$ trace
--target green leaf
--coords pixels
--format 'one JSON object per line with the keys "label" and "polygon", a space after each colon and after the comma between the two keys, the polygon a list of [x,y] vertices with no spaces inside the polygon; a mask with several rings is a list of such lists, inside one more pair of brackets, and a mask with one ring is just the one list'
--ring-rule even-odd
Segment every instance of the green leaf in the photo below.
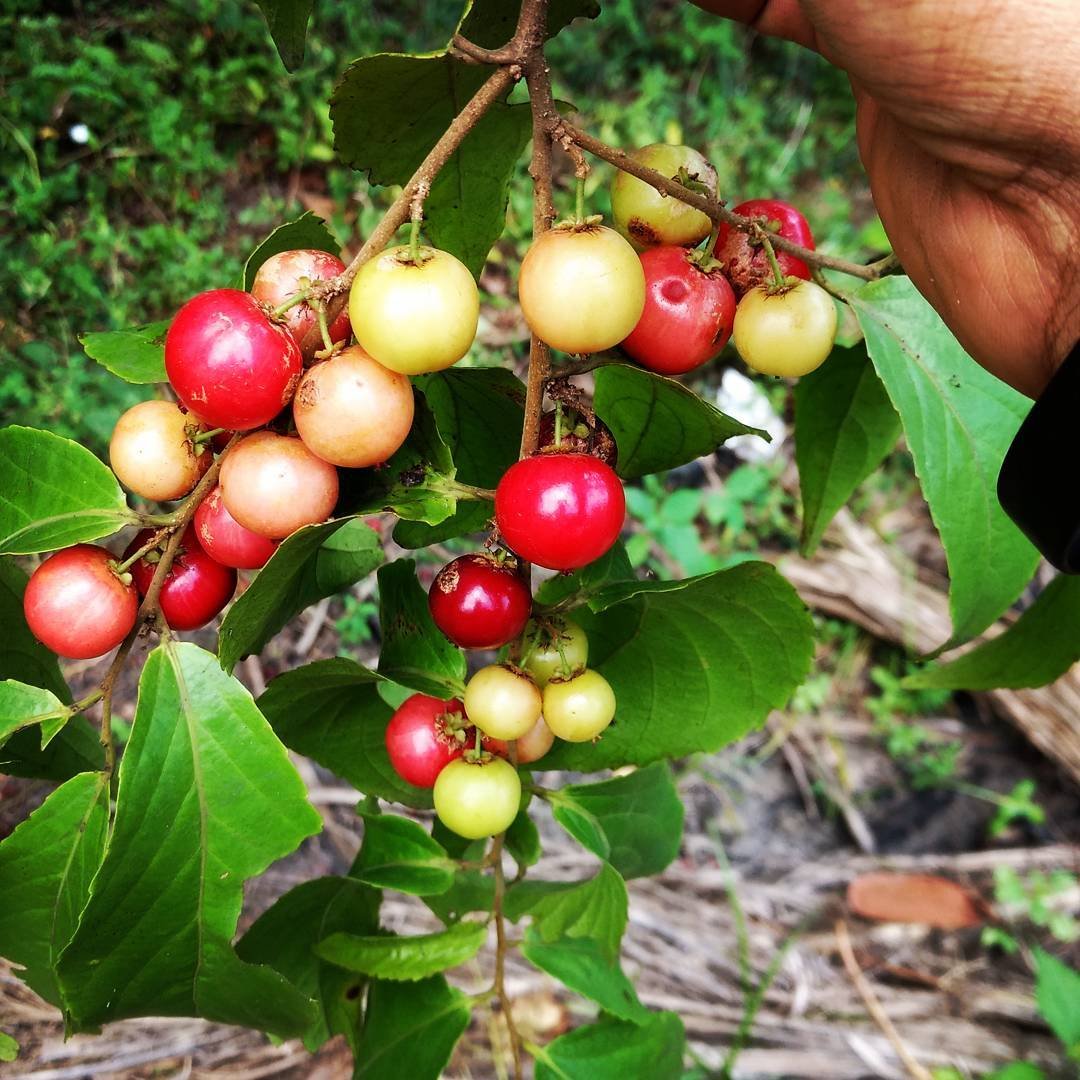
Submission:
{"label": "green leaf", "polygon": [[44,431],[18,426],[0,428],[0,475],[4,476],[0,510],[0,553],[25,554],[52,550],[105,536],[137,521],[113,473],[84,446]]}
{"label": "green leaf", "polygon": [[[311,212],[306,212],[298,218],[278,227],[254,250],[245,263],[242,288],[246,291],[250,291],[258,271],[265,261],[277,254],[298,249],[311,249],[323,251],[339,256],[340,245],[328,228],[324,220]],[[301,56],[303,38],[301,33]],[[310,11],[310,2],[306,5]]]}
{"label": "green leaf", "polygon": [[325,960],[348,970],[381,979],[410,982],[420,980],[467,962],[479,951],[487,937],[487,924],[476,922],[459,922],[438,932],[405,937],[381,935],[363,936],[347,933],[334,933],[316,946],[316,953]]}
{"label": "green leaf", "polygon": [[363,844],[349,873],[351,877],[381,889],[391,889],[420,896],[444,893],[452,886],[457,866],[448,856],[444,848],[418,823],[400,816],[379,814],[365,816]]}
{"label": "green leaf", "polygon": [[380,892],[347,877],[326,877],[303,883],[281,896],[250,928],[236,945],[237,954],[245,963],[269,965],[319,1006],[317,1016],[303,1037],[307,1048],[313,1052],[335,1033],[355,1036],[355,1025],[350,1006],[362,984],[321,960],[313,951],[317,943],[330,934],[343,930],[374,932],[379,926]]}
{"label": "green leaf", "polygon": [[599,368],[595,374],[594,406],[597,414],[611,429],[618,447],[618,474],[627,479],[674,468],[714,452],[727,439],[737,435],[756,434],[769,441],[769,433],[745,425],[723,413],[677,381],[625,364],[610,364]]}
{"label": "green leaf", "polygon": [[553,605],[571,596],[579,597],[585,600],[597,593],[606,585],[615,582],[636,580],[626,546],[618,540],[605,555],[572,574],[559,574],[548,579],[541,584],[537,592],[537,599],[544,604]]}
{"label": "green leaf", "polygon": [[463,653],[449,642],[435,625],[429,610],[427,596],[416,577],[414,560],[401,559],[380,568],[378,575],[380,602],[380,624],[383,636],[379,665],[379,675],[417,691],[441,698],[459,697],[463,694],[466,663]]}
{"label": "green leaf", "polygon": [[812,555],[832,518],[893,448],[901,433],[901,424],[882,383],[869,360],[863,344],[853,348],[834,348],[826,364],[798,381],[794,390],[796,454],[803,507],[801,550],[804,556]]}
{"label": "green leaf", "polygon": [[[496,48],[508,42],[512,37],[516,26],[520,5],[517,0],[474,0],[459,26],[459,32],[469,40],[485,48]],[[553,37],[576,18],[595,18],[600,12],[599,0],[552,0],[548,9],[546,31],[547,37]]]}
{"label": "green leaf", "polygon": [[311,1030],[315,1005],[271,968],[242,963],[232,948],[245,883],[319,830],[322,821],[306,800],[303,783],[244,687],[223,673],[214,656],[189,643],[168,643],[152,651],[143,669],[135,718],[120,768],[115,820],[108,849],[75,937],[62,956],[58,971],[74,1032],[126,1017],[187,1015],[258,1028],[286,1038]]}
{"label": "green leaf", "polygon": [[414,983],[375,981],[369,991],[363,1028],[356,1054],[355,1080],[438,1080],[457,1041],[469,1023],[471,1008],[468,996],[449,986],[441,975]]}
{"label": "green leaf", "polygon": [[633,985],[619,967],[617,960],[609,960],[603,948],[595,941],[582,937],[564,938],[546,943],[536,928],[530,927],[526,932],[521,952],[530,963],[564,983],[567,987],[599,1004],[604,1011],[620,1019],[645,1024],[651,1015],[639,1000]]}
{"label": "green leaf", "polygon": [[980,690],[998,688],[1020,689],[1043,686],[1059,678],[1080,659],[1080,578],[1064,576],[1055,578],[1013,625],[1000,635],[975,647],[957,659],[918,671],[904,679],[903,685],[914,689],[929,688]]}
{"label": "green leaf", "polygon": [[541,842],[538,830],[527,811],[523,809],[517,815],[506,832],[505,841],[506,848],[520,866],[531,866],[537,863],[542,853]]}
{"label": "green leaf", "polygon": [[954,642],[969,639],[983,630],[1016,599],[1031,577],[1040,556],[1002,509],[996,497],[996,481],[1003,456],[1031,404],[1025,397],[985,371],[966,354],[938,316],[905,276],[892,276],[860,288],[851,302],[865,336],[868,351],[900,417],[930,511],[943,542],[951,578],[950,601]]}
{"label": "green leaf", "polygon": [[283,64],[288,71],[292,72],[300,65],[304,56],[307,25],[314,6],[314,0],[256,0],[266,20],[268,28],[276,46]]}
{"label": "green leaf", "polygon": [[621,940],[627,924],[628,898],[624,880],[609,864],[604,863],[596,876],[585,881],[562,882],[522,881],[512,886],[506,896],[505,910],[508,917],[516,922],[525,914],[532,915],[532,924],[541,940],[549,943],[563,937],[585,937],[594,940],[610,963],[618,958]]}
{"label": "green leaf", "polygon": [[0,746],[17,730],[37,724],[42,726],[42,745],[46,746],[67,721],[69,714],[68,707],[50,691],[12,680],[0,681]]}
{"label": "green leaf", "polygon": [[376,692],[379,675],[346,658],[334,658],[308,664],[276,677],[257,702],[279,738],[291,749],[321,764],[364,793],[416,807],[431,807],[431,792],[403,782],[391,766],[385,744],[385,730],[393,711]]}
{"label": "green leaf", "polygon": [[[620,777],[587,785],[569,785],[557,792],[552,800],[555,819],[584,846],[612,865],[624,879],[659,874],[677,856],[681,842],[684,811],[667,764],[659,762]],[[581,829],[581,821],[589,821],[590,829]],[[600,836],[595,835],[594,828],[599,828]]]}
{"label": "green leaf", "polygon": [[546,1045],[537,1061],[535,1080],[623,1080],[634,1077],[647,1077],[651,1080],[678,1080],[683,1074],[683,1059],[685,1051],[685,1033],[682,1021],[674,1012],[649,1013],[649,1019],[639,1024],[628,1023],[608,1017],[565,1034]]}
{"label": "green leaf", "polygon": [[125,381],[138,384],[162,383],[168,381],[164,363],[164,341],[170,322],[166,320],[118,331],[84,333],[79,335],[79,340],[88,356]]}
{"label": "green leaf", "polygon": [[0,1061],[5,1062],[11,1062],[17,1059],[19,1052],[19,1045],[15,1039],[3,1032],[0,1032]]}
{"label": "green leaf", "polygon": [[[1046,1074],[1039,1068],[1031,1063],[1023,1062],[1013,1062],[985,1076],[982,1080],[1046,1080]],[[961,1074],[957,1073],[958,1079]]]}
{"label": "green leaf", "polygon": [[572,617],[584,627],[590,641],[590,664],[610,681],[619,702],[615,720],[596,745],[559,743],[534,768],[592,771],[718,749],[763,723],[772,709],[782,708],[809,671],[813,647],[812,623],[806,607],[791,586],[771,565],[749,561],[727,570],[680,581],[633,581],[609,584],[588,598],[589,608],[575,608]]}
{"label": "green leaf", "polygon": [[336,519],[299,529],[283,541],[249,587],[231,607],[222,623],[219,636],[219,656],[222,667],[229,672],[243,656],[260,652],[267,642],[298,613],[322,598],[342,591],[372,572],[385,560],[379,535],[361,520]]}
{"label": "green leaf", "polygon": [[81,773],[66,782],[0,844],[0,954],[22,967],[21,978],[42,997],[56,1006],[63,1004],[55,970],[58,957],[73,935],[90,889],[90,883],[101,862],[105,847],[109,804],[107,780],[103,773]]}
{"label": "green leaf", "polygon": [[[467,914],[473,912],[489,913],[493,910],[494,896],[494,882],[492,877],[477,870],[458,870],[454,877],[454,882],[446,892],[425,897],[423,903],[445,924],[457,923]],[[482,857],[483,851],[482,847],[476,858]]]}
{"label": "green leaf", "polygon": [[1070,1058],[1080,1059],[1080,971],[1075,970],[1042,949],[1035,949],[1036,975],[1036,998],[1039,1010],[1065,1048]]}

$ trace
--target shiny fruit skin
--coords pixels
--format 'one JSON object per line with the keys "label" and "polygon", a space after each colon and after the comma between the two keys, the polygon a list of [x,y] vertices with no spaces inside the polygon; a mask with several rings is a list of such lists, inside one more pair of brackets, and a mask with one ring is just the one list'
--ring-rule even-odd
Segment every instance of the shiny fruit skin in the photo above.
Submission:
{"label": "shiny fruit skin", "polygon": [[171,402],[153,400],[142,402],[127,410],[119,419],[112,433],[109,450],[110,465],[120,482],[132,492],[152,501],[165,502],[183,497],[191,491],[212,462],[212,452],[205,446],[196,447],[190,436],[201,429],[197,421]]}
{"label": "shiny fruit skin", "polygon": [[503,564],[487,553],[470,553],[453,560],[442,568],[436,576],[429,592],[429,607],[435,624],[452,643],[463,649],[496,649],[518,637],[531,613],[532,599],[528,585],[514,567]]}
{"label": "shiny fruit skin", "polygon": [[470,721],[485,735],[505,741],[519,738],[531,729],[541,714],[541,692],[527,673],[506,665],[492,664],[477,671],[466,685],[464,699],[465,709]]}
{"label": "shiny fruit skin", "polygon": [[631,334],[622,343],[621,348],[643,367],[662,375],[677,375],[691,371],[717,356],[730,337],[736,309],[736,297],[730,285],[718,268],[706,273],[693,263],[685,249],[672,246],[662,246],[643,252],[641,260],[646,282],[646,300],[642,315]]}
{"label": "shiny fruit skin", "polygon": [[[464,708],[460,700],[444,700],[418,693],[406,699],[393,715],[386,728],[385,741],[391,764],[401,778],[414,786],[431,789],[444,766],[457,758],[471,745],[470,734],[472,729],[464,724]],[[459,719],[462,739],[455,738],[453,727],[446,722],[446,718],[455,714]]]}
{"label": "shiny fruit skin", "polygon": [[504,475],[496,488],[495,509],[496,524],[505,543],[523,559],[552,570],[573,570],[592,562],[608,551],[618,538],[625,518],[625,498],[621,482],[611,468],[595,458],[581,454],[545,454],[517,461]]}
{"label": "shiny fruit skin", "polygon": [[[658,245],[693,246],[711,233],[711,222],[708,216],[672,197],[663,195],[650,185],[628,173],[619,171],[611,187],[612,215],[617,229],[639,250]],[[698,151],[686,146],[663,144],[652,144],[633,151],[630,156],[639,163],[674,179],[683,167],[691,178],[706,184],[715,195],[717,178],[715,169]]]}
{"label": "shiny fruit skin", "polygon": [[[551,749],[555,737],[541,716],[530,730],[516,740],[517,764],[523,765],[532,763],[540,759]],[[484,749],[505,758],[509,757],[509,747],[507,742],[503,740],[485,738],[482,740]]]}
{"label": "shiny fruit skin", "polygon": [[247,529],[234,519],[225,506],[222,498],[220,486],[215,486],[198,507],[194,516],[194,527],[199,544],[214,560],[225,566],[240,569],[259,569],[266,563],[277,549],[277,543]]}
{"label": "shiny fruit skin", "polygon": [[435,810],[441,822],[453,832],[468,839],[479,839],[496,835],[508,828],[518,813],[521,797],[520,779],[514,767],[500,757],[493,757],[487,762],[473,763],[461,758],[451,762],[443,768],[435,782],[433,796]]}
{"label": "shiny fruit skin", "polygon": [[479,314],[479,295],[475,281],[465,265],[445,251],[421,246],[421,263],[410,262],[407,244],[387,249],[361,267],[350,290],[349,315],[357,343],[386,368],[408,375],[437,371],[452,366],[467,353],[475,337]]}
{"label": "shiny fruit skin", "polygon": [[296,343],[286,327],[272,322],[253,296],[240,290],[220,289],[201,293],[182,306],[166,334],[165,365],[169,380],[182,404],[209,426],[241,431],[265,425],[289,403],[302,371],[302,356]]}
{"label": "shiny fruit skin", "polygon": [[326,462],[340,467],[361,468],[381,464],[390,458],[408,436],[414,418],[414,395],[408,376],[390,370],[376,362],[360,346],[353,346],[309,368],[301,380],[293,401],[293,414],[298,434],[310,451]]}
{"label": "shiny fruit skin", "polygon": [[640,317],[645,301],[645,282],[640,262],[631,246],[616,231],[600,226],[551,229],[532,244],[521,263],[518,291],[523,314],[531,330],[552,347],[568,353],[591,353],[614,347],[630,333]]}
{"label": "shiny fruit skin", "polygon": [[568,680],[557,679],[548,683],[543,692],[543,705],[546,722],[556,736],[568,742],[586,742],[595,738],[608,727],[615,715],[616,699],[610,684],[598,672],[588,669]]}
{"label": "shiny fruit skin", "polygon": [[[234,594],[237,581],[236,571],[215,561],[199,544],[193,527],[189,526],[185,532],[177,555],[165,578],[159,598],[161,612],[170,628],[177,631],[193,630],[204,626],[219,614]],[[157,565],[149,562],[144,557],[132,564],[130,570],[140,595],[145,596],[150,587]],[[129,558],[154,536],[155,529],[146,529],[139,532],[125,550],[124,559]]]}
{"label": "shiny fruit skin", "polygon": [[262,431],[248,436],[235,445],[223,461],[219,481],[224,505],[235,520],[258,535],[271,539],[283,539],[303,526],[324,521],[330,516],[337,502],[339,487],[336,468],[312,453],[299,438]]}
{"label": "shiny fruit skin", "polygon": [[138,607],[138,597],[134,584],[122,582],[111,568],[118,561],[112,553],[96,545],[79,544],[50,555],[32,574],[23,595],[24,616],[33,636],[54,653],[70,659],[90,659],[104,654],[120,644],[135,625]]}
{"label": "shiny fruit skin", "polygon": [[[255,298],[274,310],[304,288],[300,280],[306,278],[313,283],[336,277],[345,269],[345,265],[337,256],[315,249],[296,249],[275,254],[265,261],[257,272],[250,291]],[[299,347],[307,334],[318,327],[317,313],[306,301],[284,312],[281,318]],[[347,312],[342,311],[329,327],[331,342],[340,342],[349,338],[350,326]]]}
{"label": "shiny fruit skin", "polygon": [[813,282],[800,281],[782,292],[770,293],[765,286],[758,286],[746,294],[739,303],[734,323],[733,339],[737,350],[748,366],[763,374],[786,377],[802,376],[818,368],[831,353],[837,328],[837,314],[835,304],[827,292]]}
{"label": "shiny fruit skin", "polygon": [[[773,274],[763,247],[753,245],[746,232],[721,223],[714,253],[716,258],[722,262],[725,272],[737,295],[741,296],[754,286],[773,280]],[[815,242],[808,223],[801,213],[788,203],[773,199],[756,199],[745,202],[734,208],[734,213],[751,218],[766,218],[780,227],[773,229],[782,237],[811,250],[815,250]],[[809,267],[795,256],[777,249],[775,254],[783,276],[809,280],[811,276]]]}
{"label": "shiny fruit skin", "polygon": [[541,631],[541,637],[535,648],[530,645],[537,631],[534,625],[527,626],[522,639],[527,643],[522,665],[542,689],[553,677],[568,677],[584,669],[587,663],[589,650],[587,637],[583,629],[570,619],[563,619],[556,624],[559,635],[558,646],[548,633]]}

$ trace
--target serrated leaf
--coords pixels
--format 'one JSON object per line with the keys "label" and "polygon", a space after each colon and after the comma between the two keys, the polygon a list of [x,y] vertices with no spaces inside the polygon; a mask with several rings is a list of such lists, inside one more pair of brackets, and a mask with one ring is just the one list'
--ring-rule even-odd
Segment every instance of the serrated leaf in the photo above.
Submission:
{"label": "serrated leaf", "polygon": [[487,936],[487,924],[475,922],[460,922],[434,933],[410,936],[376,935],[364,936],[347,933],[334,933],[316,945],[316,953],[325,960],[347,970],[384,980],[415,982],[460,965],[473,958],[482,946]]}
{"label": "serrated leaf", "polygon": [[763,723],[772,709],[782,707],[809,671],[813,647],[812,623],[806,607],[790,584],[770,565],[749,561],[730,569],[680,581],[610,583],[588,598],[589,608],[576,608],[571,616],[584,627],[590,641],[590,666],[599,670],[612,685],[619,703],[615,720],[596,745],[559,743],[534,768],[592,771],[718,749]]}
{"label": "serrated leaf", "polygon": [[79,335],[79,340],[88,356],[125,381],[137,384],[162,383],[168,381],[164,363],[164,338],[171,321],[167,320],[118,331],[88,332]]}
{"label": "serrated leaf", "polygon": [[431,807],[431,792],[403,782],[391,766],[385,744],[385,730],[393,711],[377,693],[378,674],[346,658],[334,658],[308,664],[278,676],[270,684],[257,703],[279,738],[291,749],[318,762],[364,793],[416,807]]}
{"label": "serrated leaf", "polygon": [[17,730],[40,723],[42,747],[47,746],[69,717],[69,708],[50,691],[13,680],[0,681],[0,747]]}
{"label": "serrated leaf", "polygon": [[299,529],[284,540],[248,588],[231,607],[222,623],[219,636],[219,656],[222,667],[229,672],[243,656],[260,652],[269,640],[297,614],[316,601],[344,590],[376,569],[384,560],[381,541],[377,533],[360,520],[337,519]]}
{"label": "serrated leaf", "polygon": [[[457,870],[452,886],[445,892],[424,897],[424,903],[446,925],[459,922],[465,915],[474,912],[490,913],[493,909],[494,897],[494,881],[492,876],[476,870]],[[483,851],[482,847],[476,858],[482,857]]]}
{"label": "serrated leaf", "polygon": [[911,688],[983,690],[998,688],[1020,689],[1044,686],[1066,673],[1080,658],[1080,578],[1063,575],[1055,578],[1013,625],[996,637],[977,646],[958,658],[947,663],[930,666],[907,677],[903,685]]}
{"label": "serrated leaf", "polygon": [[256,0],[266,20],[269,31],[285,68],[292,73],[299,66],[304,56],[307,25],[314,6],[314,0]]}
{"label": "serrated leaf", "polygon": [[381,568],[378,573],[380,605],[380,622],[383,638],[378,671],[383,677],[423,693],[442,698],[459,697],[463,694],[466,665],[463,653],[449,642],[435,625],[430,613],[426,594],[417,579],[414,560],[400,559]]}
{"label": "serrated leaf", "polygon": [[120,768],[115,820],[108,849],[74,939],[62,955],[58,973],[74,1032],[130,1016],[189,1016],[254,1027],[288,1038],[312,1029],[314,1004],[271,968],[242,963],[231,946],[242,904],[244,883],[318,831],[322,821],[307,801],[303,783],[243,685],[223,674],[214,656],[189,643],[166,643],[150,653],[142,673],[135,719]]}
{"label": "serrated leaf", "polygon": [[363,844],[349,873],[351,877],[381,889],[391,889],[420,896],[444,893],[452,886],[457,866],[447,855],[446,850],[419,824],[399,815],[365,815]]}
{"label": "serrated leaf", "polygon": [[300,249],[311,249],[323,251],[338,256],[340,252],[340,245],[322,218],[309,211],[292,221],[278,227],[254,250],[245,263],[241,287],[246,291],[250,291],[259,268],[270,258],[279,253]]}
{"label": "serrated leaf", "polygon": [[0,474],[4,477],[0,506],[0,553],[23,554],[42,552],[100,538],[137,521],[113,473],[88,450],[76,443],[44,431],[17,426],[0,428]]}
{"label": "serrated leaf", "polygon": [[768,432],[747,426],[721,412],[678,381],[626,364],[608,364],[595,372],[594,406],[597,414],[611,429],[618,447],[617,473],[624,478],[633,478],[674,468],[713,453],[727,439],[737,435],[754,434],[770,441]]}
{"label": "serrated leaf", "polygon": [[1036,999],[1040,1012],[1064,1046],[1069,1057],[1080,1060],[1080,971],[1075,970],[1042,949],[1036,949],[1034,953],[1036,970]]}
{"label": "serrated leaf", "polygon": [[[582,844],[601,858],[608,861],[624,879],[658,874],[677,856],[681,842],[684,811],[667,764],[659,762],[623,776],[591,784],[565,786],[551,798],[555,819]],[[588,830],[580,828],[582,820],[591,823]]]}
{"label": "serrated leaf", "polygon": [[892,276],[859,288],[850,301],[866,338],[867,349],[900,417],[930,511],[944,546],[951,579],[950,598],[954,642],[969,639],[983,630],[1017,598],[1037,566],[1039,554],[1001,508],[996,495],[996,480],[1004,454],[1030,406],[1026,398],[984,370],[969,357],[907,277]]}
{"label": "serrated leaf", "polygon": [[542,853],[539,831],[526,809],[521,809],[506,831],[505,846],[519,866],[531,866],[537,863]]}
{"label": "serrated leaf", "polygon": [[683,1059],[685,1051],[685,1032],[682,1021],[674,1012],[650,1013],[648,1020],[636,1025],[607,1017],[560,1036],[545,1046],[536,1066],[535,1080],[623,1080],[627,1078],[648,1076],[650,1080],[679,1080],[683,1075]]}
{"label": "serrated leaf", "polygon": [[343,1034],[356,1039],[355,1004],[364,981],[347,976],[339,969],[322,961],[314,952],[315,945],[326,936],[342,930],[374,932],[379,924],[380,892],[347,877],[327,877],[305,882],[281,896],[251,927],[237,943],[236,952],[244,962],[271,966],[316,1003],[319,1009],[315,1020],[303,1036],[305,1045],[312,1053],[334,1034]]}
{"label": "serrated leaf", "polygon": [[894,447],[901,433],[901,422],[868,356],[864,344],[855,347],[834,349],[827,362],[816,371],[800,379],[795,388],[795,439],[803,512],[801,548],[804,557],[812,554],[833,517]]}
{"label": "serrated leaf", "polygon": [[0,844],[0,954],[24,969],[20,975],[33,990],[58,1007],[63,1003],[55,972],[56,962],[74,932],[105,849],[109,802],[107,778],[101,773],[81,773],[66,782]]}

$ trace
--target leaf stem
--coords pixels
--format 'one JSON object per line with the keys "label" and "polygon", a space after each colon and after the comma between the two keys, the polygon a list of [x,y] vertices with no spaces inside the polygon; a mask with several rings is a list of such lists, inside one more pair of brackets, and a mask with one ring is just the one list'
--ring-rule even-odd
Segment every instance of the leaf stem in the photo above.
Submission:
{"label": "leaf stem", "polygon": [[769,292],[777,292],[785,289],[787,285],[784,275],[777,259],[773,245],[767,233],[762,227],[758,226],[753,230],[753,235],[760,241],[773,275],[773,284],[769,287]]}
{"label": "leaf stem", "polygon": [[272,310],[271,315],[275,318],[280,317],[294,307],[306,301],[313,293],[313,288],[306,288],[287,298],[284,302]]}
{"label": "leaf stem", "polygon": [[223,433],[229,429],[221,427],[197,431],[192,437],[192,442],[196,445],[206,442],[218,435]]}

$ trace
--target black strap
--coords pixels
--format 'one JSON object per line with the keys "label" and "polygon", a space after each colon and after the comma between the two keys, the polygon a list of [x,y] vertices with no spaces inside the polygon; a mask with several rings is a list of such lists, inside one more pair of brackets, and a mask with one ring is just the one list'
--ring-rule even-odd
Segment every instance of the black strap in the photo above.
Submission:
{"label": "black strap", "polygon": [[999,501],[1007,513],[1051,564],[1063,572],[1080,574],[1080,345],[1079,341],[1035,403],[1010,446],[999,475],[997,489]]}

